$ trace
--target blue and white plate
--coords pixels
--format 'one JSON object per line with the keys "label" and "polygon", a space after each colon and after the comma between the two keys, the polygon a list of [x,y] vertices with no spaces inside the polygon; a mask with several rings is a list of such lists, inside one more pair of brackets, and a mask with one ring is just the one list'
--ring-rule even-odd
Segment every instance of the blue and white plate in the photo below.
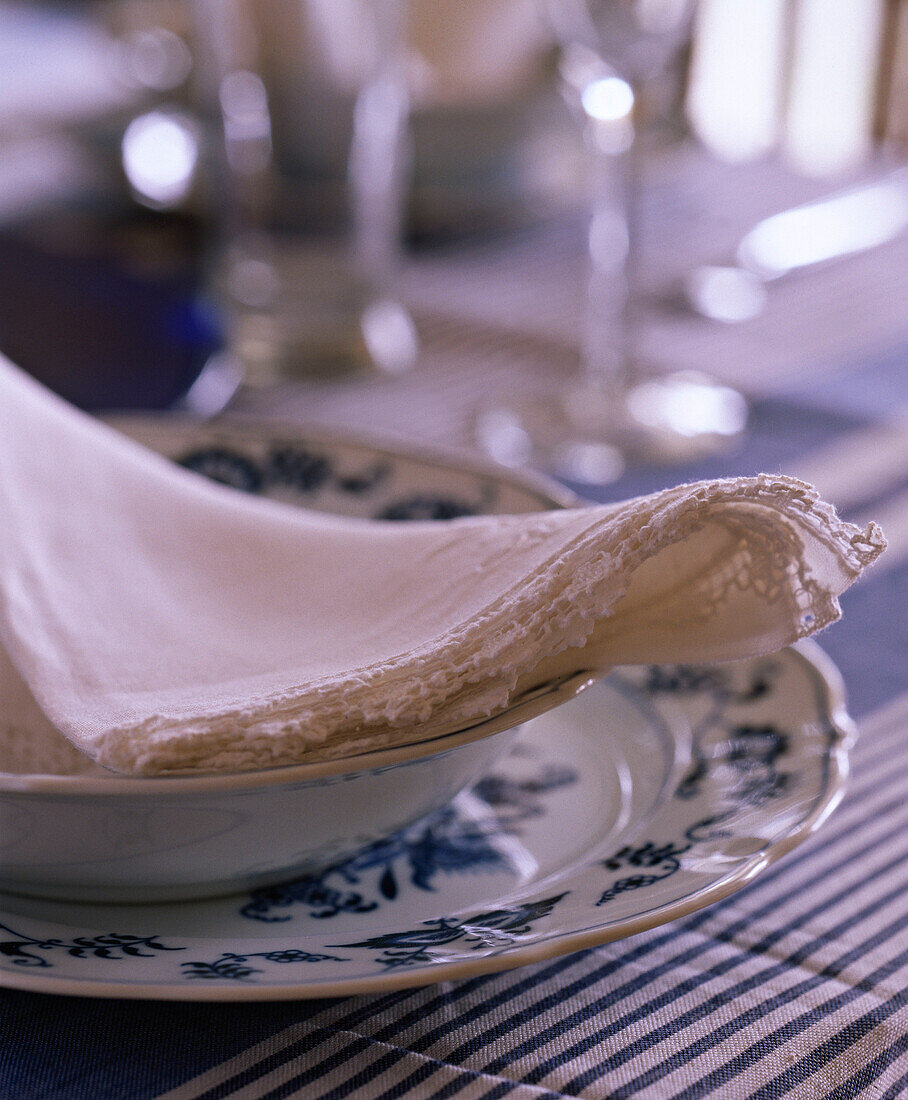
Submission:
{"label": "blue and white plate", "polygon": [[813,832],[838,802],[853,728],[843,709],[837,673],[812,644],[761,659],[721,665],[622,669],[564,706],[525,725],[509,757],[438,815],[365,848],[355,858],[318,874],[254,892],[199,902],[142,906],[67,904],[0,895],[0,986],[87,996],[204,1000],[255,1000],[348,995],[461,978],[516,966],[614,940],[674,920],[733,893]]}

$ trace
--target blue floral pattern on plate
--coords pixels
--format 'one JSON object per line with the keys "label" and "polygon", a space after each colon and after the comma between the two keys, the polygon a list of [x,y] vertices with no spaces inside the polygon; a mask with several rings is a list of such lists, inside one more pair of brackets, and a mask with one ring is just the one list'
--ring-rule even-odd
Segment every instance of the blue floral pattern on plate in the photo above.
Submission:
{"label": "blue floral pattern on plate", "polygon": [[0,936],[4,933],[11,934],[14,939],[0,941],[0,954],[16,966],[48,968],[54,965],[46,953],[61,952],[73,958],[82,959],[91,958],[108,961],[120,961],[126,958],[150,957],[153,952],[184,950],[182,946],[173,946],[159,943],[157,936],[138,936],[129,934],[103,933],[73,937],[67,940],[51,937],[37,937],[16,932],[5,924],[0,924]]}
{"label": "blue floral pattern on plate", "polygon": [[436,952],[456,944],[465,946],[467,950],[507,947],[532,932],[537,921],[550,915],[565,895],[561,894],[511,907],[488,911],[465,918],[439,918],[423,922],[422,926],[408,931],[385,934],[345,945],[349,948],[366,948],[378,952],[377,961],[388,970],[432,962]]}
{"label": "blue floral pattern on plate", "polygon": [[311,996],[382,990],[395,974],[412,984],[464,976],[627,935],[695,910],[741,885],[782,850],[807,836],[833,807],[841,789],[850,726],[842,714],[834,673],[815,646],[716,667],[664,667],[618,671],[606,682],[524,727],[514,751],[494,772],[436,817],[367,848],[347,863],[272,890],[181,906],[69,906],[10,896],[0,898],[0,984],[71,993],[218,999]]}
{"label": "blue floral pattern on plate", "polygon": [[[529,779],[510,779],[505,775],[491,775],[479,781],[472,792],[495,814],[476,819],[463,816],[456,805],[450,805],[428,819],[369,846],[349,860],[284,884],[255,890],[240,910],[243,917],[268,922],[289,920],[288,908],[297,904],[305,908],[311,918],[329,919],[343,912],[369,913],[398,896],[403,874],[413,888],[431,892],[439,875],[463,874],[504,867],[508,857],[496,841],[505,835],[517,835],[521,822],[545,813],[543,795],[578,782],[577,772],[567,766],[547,765]],[[372,877],[367,887],[364,883],[366,876]]]}

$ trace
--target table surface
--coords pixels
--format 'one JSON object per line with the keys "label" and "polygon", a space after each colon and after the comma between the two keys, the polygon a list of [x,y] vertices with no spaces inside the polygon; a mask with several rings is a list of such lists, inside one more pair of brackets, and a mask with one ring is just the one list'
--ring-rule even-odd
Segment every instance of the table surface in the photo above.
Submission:
{"label": "table surface", "polygon": [[[685,468],[633,469],[599,498],[633,495],[693,477],[780,470],[812,479],[849,520],[879,519],[892,544],[885,557],[841,600],[845,617],[820,639],[845,676],[851,710],[861,729],[845,801],[817,835],[737,894],[695,915],[627,940],[501,974],[372,996],[250,1005],[113,1002],[0,990],[0,1096],[5,1100],[257,1097],[517,1098],[858,1097],[908,1097],[908,691],[904,595],[908,554],[908,310],[908,247],[904,241],[774,291],[768,316],[730,328],[655,307],[647,321],[646,344],[655,362],[707,367],[748,390],[752,402],[751,431],[736,452]],[[548,225],[516,237],[420,259],[406,272],[405,285],[420,323],[424,345],[419,370],[403,381],[318,383],[241,396],[238,410],[383,431],[466,448],[475,408],[508,386],[525,385],[570,369],[578,299],[577,226]],[[804,196],[805,186],[725,172],[681,190],[695,225],[714,212],[712,235],[665,236],[657,274],[717,252],[753,218]]]}

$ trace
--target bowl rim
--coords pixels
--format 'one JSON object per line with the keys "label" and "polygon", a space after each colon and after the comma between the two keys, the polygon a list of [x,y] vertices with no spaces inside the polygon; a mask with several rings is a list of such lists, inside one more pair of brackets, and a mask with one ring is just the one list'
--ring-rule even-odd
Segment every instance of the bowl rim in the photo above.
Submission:
{"label": "bowl rim", "polygon": [[227,791],[242,792],[274,787],[290,787],[326,778],[354,776],[447,753],[468,744],[507,732],[569,700],[602,678],[607,670],[586,669],[546,681],[526,691],[507,709],[489,717],[473,721],[428,739],[345,757],[238,772],[169,774],[157,776],[129,776],[111,772],[106,775],[62,775],[0,772],[0,795],[30,793],[76,796],[83,795],[112,795],[116,796],[201,794]]}
{"label": "bowl rim", "polygon": [[[294,784],[359,773],[424,759],[506,731],[573,697],[605,674],[604,670],[581,670],[534,687],[505,710],[487,718],[470,721],[425,740],[334,759],[230,773],[196,773],[142,776],[82,774],[18,773],[0,771],[0,794],[107,795],[191,794],[224,791],[243,791]],[[121,431],[129,425],[147,424],[169,428],[223,431],[248,437],[283,436],[349,446],[454,471],[496,478],[538,497],[542,510],[575,507],[581,499],[570,490],[542,474],[511,468],[472,453],[406,441],[386,432],[360,432],[244,414],[228,414],[200,422],[191,416],[154,412],[105,415],[105,422]]]}
{"label": "bowl rim", "polygon": [[537,497],[541,506],[539,510],[576,507],[586,502],[577,493],[541,472],[506,465],[467,449],[409,440],[386,429],[363,430],[338,428],[322,423],[302,421],[298,423],[285,418],[230,412],[205,420],[200,420],[188,414],[150,411],[146,413],[120,412],[103,415],[104,423],[127,433],[130,426],[145,424],[168,428],[224,431],[254,438],[265,433],[274,436],[299,436],[328,445],[332,443],[367,450],[393,458],[414,460],[424,465],[498,479]]}

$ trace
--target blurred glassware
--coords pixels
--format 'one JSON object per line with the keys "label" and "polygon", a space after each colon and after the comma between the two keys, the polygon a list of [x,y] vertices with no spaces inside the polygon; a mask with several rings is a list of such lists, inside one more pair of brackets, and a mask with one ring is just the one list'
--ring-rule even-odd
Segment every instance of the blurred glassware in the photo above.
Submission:
{"label": "blurred glassware", "polygon": [[[162,98],[187,81],[187,48],[175,32],[150,30],[149,5],[143,2],[141,36],[123,24],[127,5],[104,2],[88,6],[0,3],[0,349],[64,397],[87,409],[181,408],[206,415],[218,410],[231,396],[240,378],[235,364],[225,355],[216,318],[198,290],[199,222],[191,210],[195,181],[195,148],[191,116]],[[187,130],[176,130],[170,121],[186,117]]]}
{"label": "blurred glassware", "polygon": [[524,226],[563,212],[567,196],[576,191],[578,159],[573,127],[555,85],[553,32],[540,15],[537,0],[460,0],[454,5],[431,0],[406,0],[406,37],[412,97],[413,170],[407,205],[407,239],[420,244],[493,233]]}
{"label": "blurred glassware", "polygon": [[833,176],[859,169],[874,149],[874,139],[887,131],[887,120],[897,96],[898,64],[905,45],[899,43],[899,24],[905,22],[908,6],[901,0],[767,0],[699,0],[687,108],[691,124],[703,144],[722,160],[744,162],[776,152],[781,161],[805,176]]}
{"label": "blurred glassware", "polygon": [[[908,51],[908,4],[903,0],[800,0],[768,0],[757,6],[745,0],[699,0],[686,112],[700,141],[715,156],[731,163],[748,163],[771,156],[802,178],[835,178],[842,189],[763,218],[740,238],[731,260],[697,267],[684,276],[682,292],[688,306],[706,318],[729,323],[755,319],[769,304],[769,286],[790,274],[804,272],[892,241],[908,229],[908,193],[904,168],[879,177],[879,169],[899,155],[898,104]],[[864,173],[866,182],[856,183],[857,173]]]}
{"label": "blurred glassware", "polygon": [[42,135],[67,130],[132,107],[137,99],[134,89],[120,79],[112,60],[116,42],[101,24],[73,6],[5,2],[0,5],[0,142],[15,137]]}
{"label": "blurred glassware", "polygon": [[495,458],[511,465],[528,462],[580,484],[605,484],[620,476],[627,461],[685,461],[727,446],[745,427],[747,409],[741,394],[698,373],[654,374],[638,361],[633,280],[637,241],[636,204],[640,182],[637,129],[646,92],[687,43],[694,0],[542,0],[562,46],[560,69],[564,93],[582,122],[588,155],[591,216],[588,237],[588,277],[580,355],[580,377],[566,392],[519,395],[506,404],[480,410],[477,419],[477,442]]}
{"label": "blurred glassware", "polygon": [[875,181],[780,212],[761,220],[740,239],[732,265],[702,266],[693,269],[684,280],[684,291],[690,307],[705,317],[729,323],[748,320],[760,314],[768,302],[768,285],[789,275],[851,256],[892,241],[908,230],[908,168],[902,167]]}
{"label": "blurred glassware", "polygon": [[413,367],[418,347],[414,323],[392,290],[400,248],[402,206],[407,165],[408,100],[400,0],[194,0],[200,79],[210,113],[224,139],[212,200],[218,237],[213,283],[227,314],[232,346],[247,366],[250,385],[315,374],[370,369],[396,375]]}

